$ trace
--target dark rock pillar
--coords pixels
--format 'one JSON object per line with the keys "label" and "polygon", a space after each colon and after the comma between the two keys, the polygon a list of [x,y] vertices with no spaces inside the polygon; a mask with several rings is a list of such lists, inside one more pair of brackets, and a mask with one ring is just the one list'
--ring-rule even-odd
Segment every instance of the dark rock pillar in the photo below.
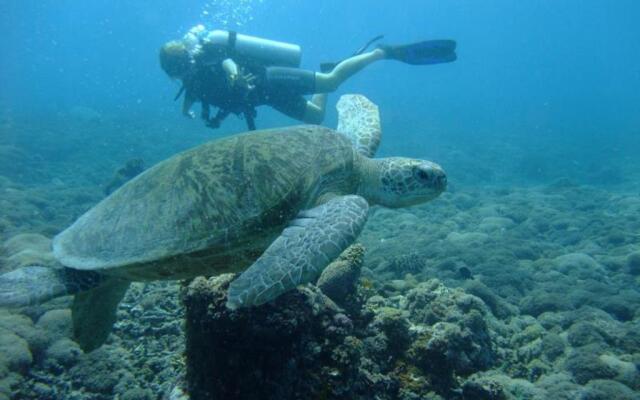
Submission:
{"label": "dark rock pillar", "polygon": [[275,301],[265,305],[232,311],[226,308],[226,291],[233,275],[227,274],[207,279],[198,277],[186,289],[183,297],[186,308],[186,329],[187,387],[192,400],[211,399],[330,399],[351,398],[354,389],[358,367],[359,340],[351,336],[353,328],[351,321],[334,303],[315,287],[307,287],[287,293]]}

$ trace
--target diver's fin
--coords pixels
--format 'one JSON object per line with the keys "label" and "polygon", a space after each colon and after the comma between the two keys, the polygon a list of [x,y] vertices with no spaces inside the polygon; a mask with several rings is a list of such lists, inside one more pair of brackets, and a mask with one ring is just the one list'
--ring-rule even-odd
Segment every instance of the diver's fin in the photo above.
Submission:
{"label": "diver's fin", "polygon": [[76,294],[72,307],[72,315],[74,339],[85,352],[92,351],[102,345],[106,340],[116,319],[116,313],[117,307],[124,296],[131,282],[118,279],[108,279],[102,284],[92,289]]}
{"label": "diver's fin", "polygon": [[454,62],[457,58],[456,51],[456,42],[452,40],[432,40],[428,41],[424,41],[407,45],[379,45],[378,47],[385,51],[387,58],[401,61],[408,64],[417,65],[423,65]]}
{"label": "diver's fin", "polygon": [[7,273],[0,275],[0,307],[20,307],[42,303],[53,298],[76,293],[96,286],[104,279],[103,275],[90,271],[82,271],[65,268],[56,268],[40,266],[28,266],[19,268]]}
{"label": "diver's fin", "polygon": [[353,195],[334,198],[319,206],[299,213],[297,217],[267,249],[256,262],[230,284],[226,306],[231,309],[259,305],[271,300],[301,284],[315,281],[325,267],[346,249],[358,236],[366,221],[369,205],[363,197]]}

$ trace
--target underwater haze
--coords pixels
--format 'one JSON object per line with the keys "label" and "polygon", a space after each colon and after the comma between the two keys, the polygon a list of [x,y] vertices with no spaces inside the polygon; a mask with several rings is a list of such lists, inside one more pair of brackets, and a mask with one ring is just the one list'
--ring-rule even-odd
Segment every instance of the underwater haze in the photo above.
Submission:
{"label": "underwater haze", "polygon": [[[266,1],[230,2],[136,2],[132,4],[101,2],[8,2],[2,17],[2,78],[1,109],[5,115],[43,118],[79,106],[158,122],[181,123],[185,133],[173,133],[184,140],[203,139],[244,129],[242,124],[211,132],[192,122],[180,121],[179,105],[171,100],[178,88],[159,68],[158,49],[164,42],[181,37],[192,26],[203,22],[208,28],[227,27],[252,35],[296,43],[303,47],[302,68],[317,69],[320,63],[347,57],[374,35],[385,34],[384,42],[397,44],[426,39],[453,38],[459,43],[457,62],[416,69],[400,63],[377,63],[344,84],[331,98],[329,110],[341,93],[362,92],[381,106],[385,131],[384,152],[444,158],[451,149],[443,148],[445,140],[476,143],[479,157],[513,158],[513,151],[526,160],[526,172],[547,163],[540,153],[565,160],[564,171],[545,164],[521,178],[537,181],[570,175],[590,184],[619,182],[621,175],[606,179],[593,170],[598,164],[627,175],[627,163],[632,163],[637,140],[640,75],[637,68],[640,49],[636,19],[640,7],[635,1],[541,1],[520,3],[493,1],[489,3],[424,1],[380,2],[351,1],[346,4],[336,1],[306,2]],[[260,111],[259,127],[273,127],[294,122],[266,109]],[[504,148],[487,151],[486,141],[501,142]],[[495,184],[516,176],[499,176],[492,177]]]}
{"label": "underwater haze", "polygon": [[[447,191],[428,203],[406,208],[370,207],[368,221],[357,241],[315,281],[262,306],[232,311],[223,306],[231,275],[183,281],[133,282],[113,316],[96,303],[94,319],[116,321],[104,345],[90,350],[79,345],[73,295],[19,308],[0,308],[0,399],[397,399],[640,399],[640,23],[640,3],[636,0],[488,0],[344,0],[6,1],[0,4],[0,244],[0,289],[5,275],[35,265],[62,269],[51,250],[51,239],[135,176],[182,151],[247,131],[246,121],[232,113],[217,130],[182,115],[179,83],[160,68],[159,51],[166,42],[180,39],[197,24],[302,46],[301,69],[320,71],[320,63],[342,61],[379,34],[381,44],[401,45],[427,40],[456,40],[456,61],[423,66],[385,59],[365,67],[329,95],[324,126],[335,129],[339,118],[335,105],[343,94],[363,94],[379,107],[383,139],[376,157],[410,157],[434,161],[447,172]],[[257,108],[257,129],[272,129],[301,123],[265,105]],[[254,257],[250,249],[228,257]]]}

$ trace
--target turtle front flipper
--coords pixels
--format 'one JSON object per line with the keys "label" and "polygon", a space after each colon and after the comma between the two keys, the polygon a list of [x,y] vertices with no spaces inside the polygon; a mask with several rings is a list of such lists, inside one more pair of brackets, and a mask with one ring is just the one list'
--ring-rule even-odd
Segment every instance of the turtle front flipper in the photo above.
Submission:
{"label": "turtle front flipper", "polygon": [[360,196],[351,195],[334,198],[315,208],[301,212],[253,265],[232,282],[229,288],[227,305],[230,309],[263,304],[294,288],[298,285],[316,280],[323,269],[356,239],[365,224],[369,207],[367,201]]}
{"label": "turtle front flipper", "polygon": [[336,129],[339,133],[347,137],[351,142],[354,148],[362,155],[369,158],[374,157],[381,140],[381,129],[379,109],[376,105],[363,95],[353,94],[346,94],[341,96],[336,106],[339,117],[338,125]]}

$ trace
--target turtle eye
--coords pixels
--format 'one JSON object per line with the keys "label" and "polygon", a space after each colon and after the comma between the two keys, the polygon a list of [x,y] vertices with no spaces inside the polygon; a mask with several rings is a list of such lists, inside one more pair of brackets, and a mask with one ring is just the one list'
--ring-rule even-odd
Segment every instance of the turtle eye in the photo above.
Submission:
{"label": "turtle eye", "polygon": [[430,179],[430,174],[426,171],[425,170],[420,168],[416,168],[414,174],[416,177],[418,179],[422,181],[429,181]]}

